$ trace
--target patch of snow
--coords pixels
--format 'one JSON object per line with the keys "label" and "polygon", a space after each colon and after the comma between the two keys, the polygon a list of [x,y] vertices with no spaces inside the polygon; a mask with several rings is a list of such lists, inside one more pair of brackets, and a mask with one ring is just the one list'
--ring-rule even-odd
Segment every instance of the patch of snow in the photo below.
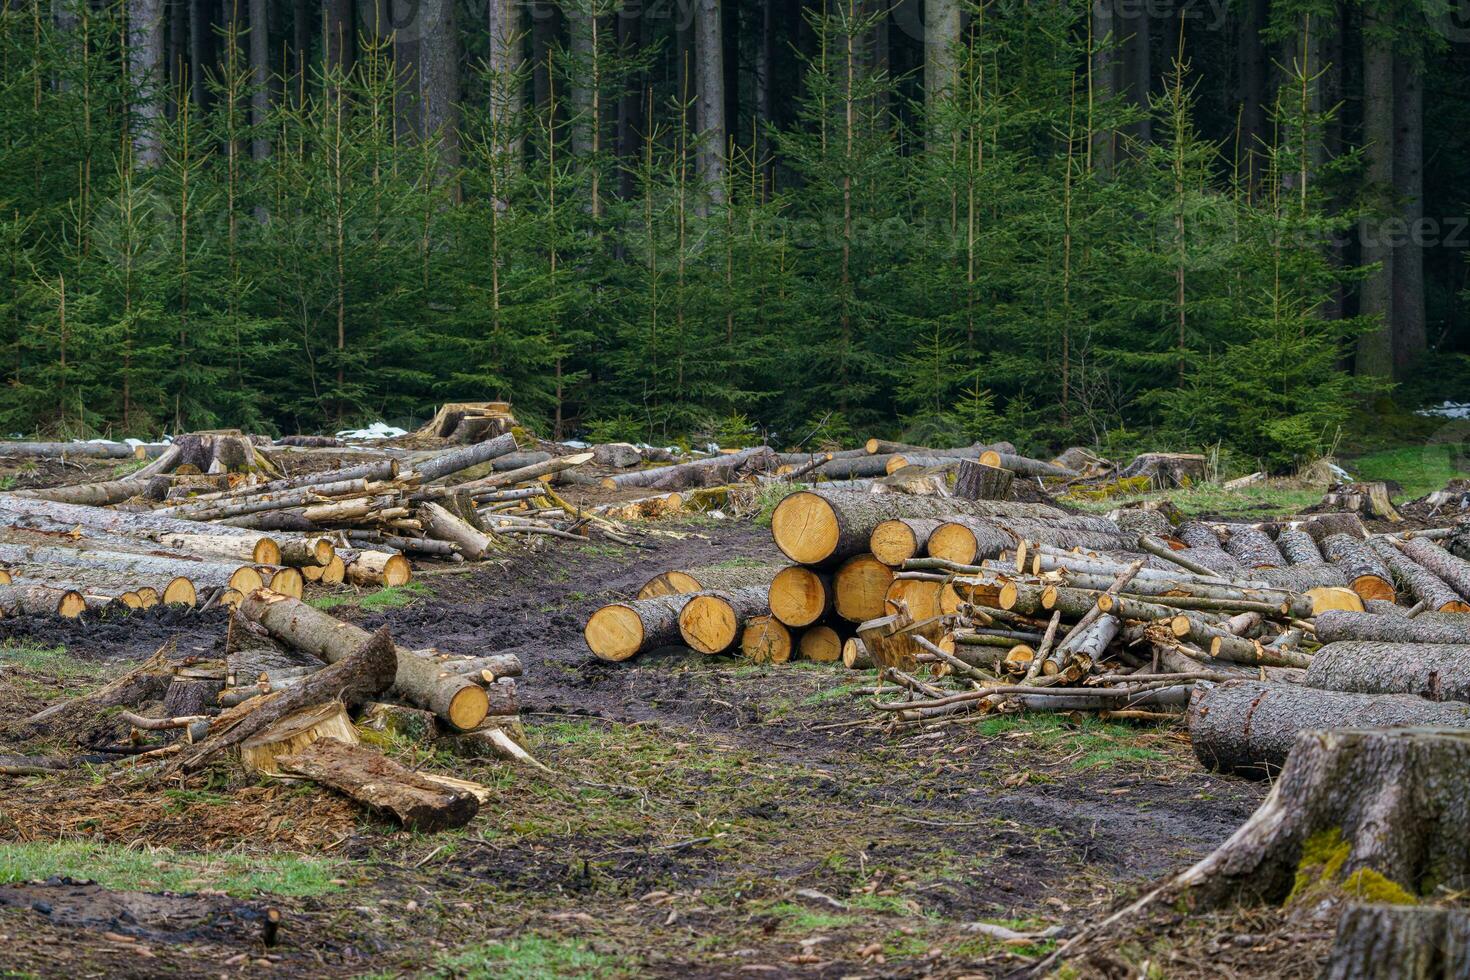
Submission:
{"label": "patch of snow", "polygon": [[1455,419],[1470,419],[1470,403],[1464,402],[1455,402],[1447,400],[1439,406],[1420,409],[1415,413],[1419,415]]}
{"label": "patch of snow", "polygon": [[375,440],[392,438],[408,434],[407,430],[378,421],[362,429],[338,431],[335,436],[340,439]]}

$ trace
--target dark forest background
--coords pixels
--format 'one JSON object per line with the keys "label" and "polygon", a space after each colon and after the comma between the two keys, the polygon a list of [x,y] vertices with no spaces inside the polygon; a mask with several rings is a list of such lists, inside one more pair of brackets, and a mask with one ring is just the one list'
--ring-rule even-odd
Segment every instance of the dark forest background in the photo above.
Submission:
{"label": "dark forest background", "polygon": [[1007,438],[1024,445],[1217,444],[1283,468],[1333,449],[1349,431],[1424,400],[1470,393],[1466,281],[1470,15],[1426,0],[1035,0],[486,0],[123,0],[3,0],[0,74],[0,429],[58,435],[143,435],[224,425],[306,432],[377,418],[410,420],[444,399],[505,398],[545,434],[666,441],[698,430],[732,441],[754,426],[780,442],[886,433],[930,443]]}

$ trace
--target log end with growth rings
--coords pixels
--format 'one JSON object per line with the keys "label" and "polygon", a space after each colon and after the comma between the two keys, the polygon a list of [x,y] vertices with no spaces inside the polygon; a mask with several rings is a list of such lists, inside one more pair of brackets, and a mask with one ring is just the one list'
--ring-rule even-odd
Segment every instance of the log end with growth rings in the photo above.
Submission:
{"label": "log end with growth rings", "polygon": [[623,604],[610,604],[595,610],[584,628],[584,638],[590,651],[600,659],[617,662],[629,659],[641,649],[644,639],[643,624],[636,611]]}
{"label": "log end with growth rings", "polygon": [[768,599],[772,614],[784,625],[799,628],[809,626],[824,615],[829,603],[828,582],[821,574],[811,569],[797,565],[783,569],[774,576],[769,588]]}
{"label": "log end with growth rings", "polygon": [[777,545],[792,561],[802,564],[818,564],[830,558],[839,546],[840,530],[835,510],[830,503],[817,494],[801,491],[788,496],[779,503],[772,514],[772,534]]}
{"label": "log end with growth rings", "polygon": [[735,642],[739,633],[739,619],[730,602],[723,596],[711,594],[696,596],[685,605],[679,616],[679,625],[681,636],[689,647],[701,653],[717,654],[729,649]]}

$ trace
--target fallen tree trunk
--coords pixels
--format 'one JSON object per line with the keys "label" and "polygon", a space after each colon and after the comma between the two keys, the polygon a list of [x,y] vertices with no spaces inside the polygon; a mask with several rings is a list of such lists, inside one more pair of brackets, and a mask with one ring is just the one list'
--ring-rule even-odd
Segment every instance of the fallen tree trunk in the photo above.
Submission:
{"label": "fallen tree trunk", "polygon": [[733,590],[728,592],[696,594],[680,611],[678,621],[680,635],[685,644],[698,652],[711,655],[727,652],[740,640],[743,625],[751,618],[768,613],[767,590],[756,587]]}
{"label": "fallen tree trunk", "polygon": [[502,488],[552,475],[585,464],[592,459],[592,453],[581,453],[568,456],[550,457],[543,461],[502,472],[495,472],[488,476],[449,487],[439,486],[424,488],[410,495],[411,500],[416,501],[436,499],[447,495],[465,493],[478,498],[481,494],[492,494]]}
{"label": "fallen tree trunk", "polygon": [[282,771],[303,776],[339,792],[375,811],[389,815],[408,829],[420,832],[435,832],[465,826],[476,814],[480,805],[473,794],[429,779],[366,747],[349,745],[335,738],[326,737],[318,739],[297,753],[277,759]]}
{"label": "fallen tree trunk", "polygon": [[782,566],[778,564],[752,564],[754,565],[716,566],[683,570],[669,570],[653,577],[640,588],[636,598],[641,599],[670,594],[724,591],[757,587],[769,588],[772,580]]}
{"label": "fallen tree trunk", "polygon": [[884,601],[894,577],[894,571],[867,552],[850,557],[839,566],[832,578],[834,610],[839,617],[853,623],[859,623],[885,615]]}
{"label": "fallen tree trunk", "polygon": [[641,652],[661,647],[680,644],[679,615],[695,594],[678,594],[605,605],[594,612],[584,627],[584,639],[590,651],[600,659],[617,662],[626,660]]}
{"label": "fallen tree trunk", "polygon": [[907,560],[925,554],[930,535],[945,522],[937,518],[902,518],[880,522],[871,534],[869,542],[870,550],[878,560],[893,567],[897,567]]}
{"label": "fallen tree trunk", "polygon": [[493,538],[435,502],[426,501],[419,505],[419,513],[427,518],[426,529],[433,537],[453,544],[465,558],[474,561],[479,560],[495,547]]}
{"label": "fallen tree trunk", "polygon": [[1366,612],[1326,611],[1315,618],[1316,638],[1324,644],[1355,640],[1415,644],[1449,644],[1470,642],[1470,621],[1448,622],[1451,616],[1458,620],[1462,614],[1448,614],[1444,617],[1420,615],[1411,620],[1398,616],[1385,616]]}
{"label": "fallen tree trunk", "polygon": [[414,473],[425,484],[442,479],[472,467],[515,452],[518,448],[514,434],[508,432],[492,439],[459,448],[438,453],[424,459],[414,460],[411,464]]}
{"label": "fallen tree trunk", "polygon": [[1365,542],[1346,533],[1335,533],[1327,536],[1321,540],[1321,546],[1327,560],[1344,574],[1349,587],[1365,601],[1378,600],[1393,602],[1396,596],[1389,567],[1381,559]]}
{"label": "fallen tree trunk", "polygon": [[[334,664],[365,644],[369,634],[359,627],[339,620],[296,599],[265,591],[255,591],[242,601],[237,610],[240,617],[264,627],[274,638]],[[403,648],[394,648],[396,665],[392,686],[400,697],[412,704],[431,711],[461,731],[476,728],[488,713],[487,696],[483,688],[467,678],[442,670],[435,661]]]}
{"label": "fallen tree trunk", "polygon": [[[1329,643],[1321,647],[1313,657],[1303,682],[1308,686],[1330,690],[1374,694],[1413,694],[1431,701],[1470,701],[1470,643],[1446,644],[1354,640]],[[1470,639],[1470,631],[1462,632],[1461,640]]]}
{"label": "fallen tree trunk", "polygon": [[91,506],[107,506],[123,502],[146,492],[150,481],[148,477],[139,478],[135,476],[117,480],[51,488],[11,491],[14,496]]}
{"label": "fallen tree trunk", "polygon": [[1072,479],[1081,475],[1077,471],[1045,461],[1017,455],[988,450],[978,456],[978,462],[988,466],[1003,468],[1022,476],[1064,479]]}
{"label": "fallen tree trunk", "polygon": [[53,584],[23,583],[0,586],[0,615],[8,617],[24,615],[55,615],[64,618],[75,618],[87,609],[87,603],[83,594],[74,589],[57,587]]}
{"label": "fallen tree trunk", "polygon": [[1278,533],[1275,544],[1289,565],[1320,566],[1327,564],[1316,540],[1305,530],[1294,528],[1284,528]]}
{"label": "fallen tree trunk", "polygon": [[1229,537],[1224,545],[1225,551],[1249,569],[1272,569],[1281,567],[1286,561],[1277,546],[1266,533],[1258,528],[1247,525],[1237,525],[1231,528]]}
{"label": "fallen tree trunk", "polygon": [[768,601],[773,617],[788,627],[801,628],[809,626],[824,618],[832,610],[833,592],[831,576],[801,565],[795,565],[783,569],[774,576],[768,589]]}
{"label": "fallen tree trunk", "polygon": [[1016,549],[1020,539],[1017,533],[1007,529],[1004,525],[981,518],[956,518],[944,522],[932,531],[927,540],[928,556],[966,565],[974,565],[986,559],[996,558],[1004,552]]}
{"label": "fallen tree trunk", "polygon": [[0,445],[0,456],[51,458],[74,457],[100,459],[138,459],[136,448],[128,444],[115,442],[18,442],[2,441]]}
{"label": "fallen tree trunk", "polygon": [[176,578],[185,578],[197,590],[228,585],[239,589],[241,583],[250,584],[249,564],[208,561],[183,555],[167,555],[81,549],[52,546],[31,546],[0,543],[0,562],[10,566],[14,575],[18,568],[23,577],[47,578],[62,574],[81,583],[91,578],[109,581],[131,580],[150,583],[169,582]]}
{"label": "fallen tree trunk", "polygon": [[778,504],[772,516],[772,534],[776,544],[792,560],[801,564],[821,564],[835,562],[866,550],[876,526],[886,520],[909,517],[939,518],[1001,516],[1048,518],[1064,517],[1063,512],[1045,505],[989,501],[970,501],[899,494],[873,494],[817,487],[789,495]]}
{"label": "fallen tree trunk", "polygon": [[[69,530],[78,526],[120,537],[156,539],[163,533],[198,534],[201,530],[198,523],[153,512],[120,511],[99,507],[20,497],[10,494],[0,494],[0,523],[43,530]],[[246,537],[257,541],[262,535],[248,529],[217,525],[208,533]]]}
{"label": "fallen tree trunk", "polygon": [[1273,775],[1281,769],[1299,733],[1306,731],[1373,727],[1388,728],[1470,728],[1470,704],[1429,701],[1416,696],[1399,694],[1378,695],[1329,691],[1295,685],[1242,680],[1212,686],[1197,684],[1188,713],[1189,731],[1196,756],[1206,769],[1257,778]]}
{"label": "fallen tree trunk", "polygon": [[1426,538],[1418,537],[1400,542],[1391,539],[1407,556],[1448,584],[1464,599],[1470,599],[1470,562],[1458,557]]}
{"label": "fallen tree trunk", "polygon": [[998,442],[990,445],[978,443],[969,446],[944,449],[938,449],[870,438],[866,442],[863,451],[870,455],[911,454],[917,456],[977,459],[986,451],[994,451],[1004,453],[1013,453],[1015,448],[1010,442]]}
{"label": "fallen tree trunk", "polygon": [[1465,613],[1470,612],[1470,603],[1466,603],[1455,590],[1427,569],[1401,552],[1385,538],[1372,538],[1368,543],[1373,552],[1388,566],[1399,589],[1413,596],[1416,601],[1424,602],[1430,611]]}
{"label": "fallen tree trunk", "polygon": [[698,486],[710,486],[731,481],[730,477],[743,466],[759,464],[768,455],[774,463],[774,451],[767,446],[756,446],[734,453],[715,456],[682,464],[621,474],[603,480],[603,486],[611,489],[631,487],[642,487],[664,490],[675,490]]}

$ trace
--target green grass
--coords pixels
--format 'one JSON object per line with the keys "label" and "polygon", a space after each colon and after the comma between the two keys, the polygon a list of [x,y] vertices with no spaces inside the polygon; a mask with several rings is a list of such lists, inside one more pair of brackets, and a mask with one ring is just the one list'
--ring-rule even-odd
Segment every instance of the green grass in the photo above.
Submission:
{"label": "green grass", "polygon": [[307,855],[285,854],[260,855],[183,853],[165,849],[134,849],[119,845],[74,841],[0,844],[0,884],[59,876],[92,879],[108,889],[190,892],[209,887],[242,897],[262,893],[292,897],[320,895],[340,889],[341,862]]}
{"label": "green grass", "polygon": [[13,665],[28,671],[44,674],[62,680],[74,680],[94,678],[98,673],[98,664],[70,656],[63,645],[49,648],[6,642],[0,649],[0,665]]}
{"label": "green grass", "polygon": [[1364,481],[1393,480],[1403,488],[1401,499],[1412,500],[1443,487],[1453,478],[1470,478],[1470,472],[1459,448],[1448,444],[1430,444],[1395,448],[1366,454],[1347,463],[1346,467]]}
{"label": "green grass", "polygon": [[532,935],[506,941],[484,943],[437,957],[435,975],[458,978],[495,978],[499,980],[554,980],[558,978],[591,978],[607,976],[613,972],[612,959],[577,940],[544,938]]}
{"label": "green grass", "polygon": [[798,491],[806,489],[803,484],[782,482],[761,484],[756,497],[755,504],[756,515],[753,522],[762,527],[770,527],[772,515],[777,505],[786,497]]}
{"label": "green grass", "polygon": [[1051,749],[1051,754],[1057,757],[1077,755],[1069,761],[1070,768],[1080,771],[1097,768],[1109,768],[1125,762],[1159,761],[1166,758],[1165,754],[1139,743],[1141,737],[1150,734],[1148,730],[1086,718],[1076,723],[1056,714],[1002,715],[988,719],[977,726],[979,733],[989,737],[1022,732],[1032,737],[1037,745]]}
{"label": "green grass", "polygon": [[[764,914],[776,917],[780,922],[780,930],[790,932],[809,932],[840,928],[853,925],[858,921],[857,917],[831,912],[816,911],[805,906],[783,901],[765,907],[759,910]],[[754,907],[761,903],[752,903]]]}
{"label": "green grass", "polygon": [[328,595],[309,600],[307,604],[324,611],[346,605],[354,605],[367,612],[376,612],[405,607],[420,598],[433,595],[432,587],[420,582],[410,582],[401,586],[386,586],[374,592],[361,595]]}

